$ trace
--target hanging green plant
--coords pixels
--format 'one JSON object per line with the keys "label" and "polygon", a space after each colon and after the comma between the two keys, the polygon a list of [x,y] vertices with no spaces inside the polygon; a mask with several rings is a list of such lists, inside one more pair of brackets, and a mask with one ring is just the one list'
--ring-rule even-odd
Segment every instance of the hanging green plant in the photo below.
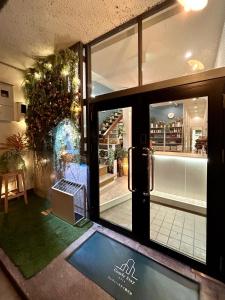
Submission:
{"label": "hanging green plant", "polygon": [[80,82],[78,76],[78,56],[76,52],[68,49],[56,54],[43,58],[37,58],[33,67],[25,71],[23,89],[28,104],[26,116],[27,131],[27,135],[30,147],[39,156],[43,157],[46,152],[52,151],[53,145],[53,130],[59,122],[66,118],[72,118],[76,127],[80,132],[80,114],[81,110],[80,103],[80,95],[79,90]]}

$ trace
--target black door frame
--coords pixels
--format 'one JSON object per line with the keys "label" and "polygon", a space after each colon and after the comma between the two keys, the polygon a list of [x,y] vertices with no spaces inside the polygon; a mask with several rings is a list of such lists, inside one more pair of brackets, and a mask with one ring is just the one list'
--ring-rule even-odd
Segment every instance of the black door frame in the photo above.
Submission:
{"label": "black door frame", "polygon": [[[89,141],[90,145],[89,158],[89,166],[90,184],[89,188],[90,216],[92,220],[120,233],[130,237],[146,245],[156,249],[177,259],[200,271],[224,281],[225,269],[225,247],[221,237],[225,236],[225,201],[220,201],[225,198],[225,186],[224,182],[225,175],[224,158],[225,136],[224,109],[225,77],[221,78],[213,79],[151,91],[147,91],[125,96],[121,92],[121,98],[117,91],[117,98],[106,97],[104,101],[104,96],[96,97],[94,103],[89,103]],[[139,143],[139,149],[136,155],[140,155],[141,147],[148,147],[149,136],[148,113],[150,104],[162,102],[192,98],[202,96],[208,96],[208,148],[207,193],[207,265],[205,265],[177,252],[163,246],[153,241],[149,240],[149,197],[144,197],[139,193],[134,194],[133,207],[133,233],[99,218],[98,148],[98,128],[97,111],[102,110],[132,106],[136,114],[141,116],[141,122],[132,118],[132,122],[133,142],[134,146]],[[146,177],[146,173],[140,177],[141,171],[144,167],[144,161],[137,166],[133,163],[133,182],[137,184],[139,188],[146,191],[147,187],[147,183],[142,179]],[[142,203],[138,199],[142,199]]]}

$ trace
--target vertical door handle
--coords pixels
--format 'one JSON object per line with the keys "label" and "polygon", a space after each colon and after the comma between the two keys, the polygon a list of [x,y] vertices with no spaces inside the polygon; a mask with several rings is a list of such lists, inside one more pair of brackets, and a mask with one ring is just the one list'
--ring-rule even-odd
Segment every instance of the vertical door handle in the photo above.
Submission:
{"label": "vertical door handle", "polygon": [[[150,154],[150,160],[151,174],[151,181],[150,192],[153,191],[154,187],[154,158],[152,154]],[[149,171],[150,173],[150,170]]]}
{"label": "vertical door handle", "polygon": [[136,190],[137,189],[132,187],[134,186],[131,187],[130,180],[130,164],[131,166],[130,161],[130,155],[132,152],[136,147],[129,147],[128,150],[128,190],[131,192],[135,192]]}
{"label": "vertical door handle", "polygon": [[[142,156],[147,156],[148,158],[148,182],[149,182],[151,178],[151,182],[149,191],[145,192],[143,192],[143,195],[146,196],[150,196],[150,192],[153,191],[154,187],[154,158],[152,154],[151,153],[150,149],[146,147],[143,147],[143,150],[147,152],[142,153]],[[151,171],[151,177],[150,174],[150,169]]]}

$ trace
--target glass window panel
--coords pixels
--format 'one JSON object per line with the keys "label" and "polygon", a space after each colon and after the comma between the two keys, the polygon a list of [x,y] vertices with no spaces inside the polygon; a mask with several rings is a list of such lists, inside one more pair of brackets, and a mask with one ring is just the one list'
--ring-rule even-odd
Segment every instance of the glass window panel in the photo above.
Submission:
{"label": "glass window panel", "polygon": [[114,91],[130,88],[138,85],[138,45],[137,24],[99,43],[91,48],[92,77],[92,96],[104,94]]}
{"label": "glass window panel", "polygon": [[196,12],[185,12],[179,4],[143,21],[143,63],[142,67],[143,73],[143,83],[145,84],[164,80],[192,74],[216,68],[225,66],[225,13],[225,0],[216,0],[218,1],[209,0],[208,5],[204,10]]}
{"label": "glass window panel", "polygon": [[131,125],[132,119],[132,111],[130,106],[125,108],[102,111],[98,112],[99,128],[99,143],[98,147],[99,159],[99,181],[100,203],[99,209],[101,218],[126,229],[132,230],[132,194],[128,189],[128,177],[132,178],[132,171],[129,167],[128,162],[128,150],[132,145]]}
{"label": "glass window panel", "polygon": [[150,239],[167,247],[204,263],[206,262],[206,234],[207,212],[207,192],[208,130],[208,97],[200,97],[196,98],[151,104],[149,108],[150,116],[150,145],[153,154],[151,159],[150,180],[151,193],[150,216]]}

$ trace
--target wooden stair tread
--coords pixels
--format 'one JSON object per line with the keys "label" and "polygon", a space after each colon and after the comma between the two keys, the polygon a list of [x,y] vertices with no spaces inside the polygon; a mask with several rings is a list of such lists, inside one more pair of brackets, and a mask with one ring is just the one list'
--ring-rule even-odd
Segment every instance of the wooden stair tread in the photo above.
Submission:
{"label": "wooden stair tread", "polygon": [[111,179],[113,179],[113,181],[116,176],[117,175],[113,174],[107,173],[107,174],[100,176],[99,181],[100,184],[102,184],[102,183]]}
{"label": "wooden stair tread", "polygon": [[99,169],[107,168],[107,165],[100,164],[99,167]]}

